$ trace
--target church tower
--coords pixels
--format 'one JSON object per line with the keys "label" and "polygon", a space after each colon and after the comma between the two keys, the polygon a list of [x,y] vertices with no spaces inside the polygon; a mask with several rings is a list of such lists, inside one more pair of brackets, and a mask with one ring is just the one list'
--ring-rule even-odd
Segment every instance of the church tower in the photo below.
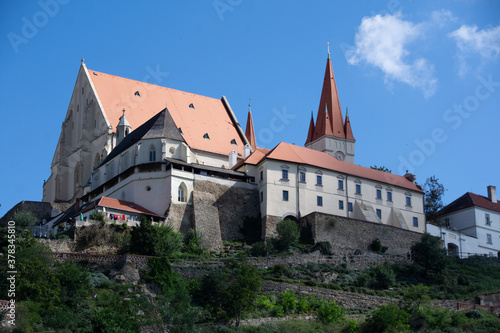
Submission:
{"label": "church tower", "polygon": [[355,145],[355,140],[352,131],[348,113],[346,112],[345,123],[344,121],[340,104],[329,52],[328,53],[327,64],[324,79],[316,123],[315,125],[312,116],[308,134],[305,144],[307,148],[329,153],[338,159],[350,163],[354,163]]}

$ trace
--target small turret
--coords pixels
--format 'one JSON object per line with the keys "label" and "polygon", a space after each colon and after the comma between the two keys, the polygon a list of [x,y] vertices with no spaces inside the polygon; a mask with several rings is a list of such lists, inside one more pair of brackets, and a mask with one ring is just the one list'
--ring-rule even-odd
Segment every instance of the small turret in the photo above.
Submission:
{"label": "small turret", "polygon": [[116,135],[117,139],[116,144],[118,145],[131,131],[131,127],[127,120],[125,116],[125,109],[123,109],[123,114],[120,118],[118,125],[117,124]]}

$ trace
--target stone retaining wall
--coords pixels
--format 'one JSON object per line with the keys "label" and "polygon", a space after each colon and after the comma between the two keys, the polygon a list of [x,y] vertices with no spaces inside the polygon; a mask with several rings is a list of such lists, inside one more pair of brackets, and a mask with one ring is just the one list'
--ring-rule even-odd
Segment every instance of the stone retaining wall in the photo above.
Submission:
{"label": "stone retaining wall", "polygon": [[314,212],[301,219],[301,228],[311,227],[312,234],[315,242],[327,241],[332,245],[332,249],[335,254],[344,253],[353,253],[357,250],[368,250],[374,239],[378,238],[381,242],[382,246],[388,246],[386,254],[408,254],[412,245],[421,239],[422,234],[388,225],[336,216],[328,215]]}

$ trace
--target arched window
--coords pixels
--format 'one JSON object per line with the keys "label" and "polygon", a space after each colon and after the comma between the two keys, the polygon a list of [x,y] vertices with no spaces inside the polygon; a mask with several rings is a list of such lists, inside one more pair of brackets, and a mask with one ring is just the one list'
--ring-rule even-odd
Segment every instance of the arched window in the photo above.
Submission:
{"label": "arched window", "polygon": [[186,202],[187,200],[187,189],[185,184],[183,183],[181,183],[178,188],[178,201],[181,202]]}
{"label": "arched window", "polygon": [[149,161],[151,162],[155,162],[156,160],[156,149],[154,145],[152,145],[150,146],[149,157]]}

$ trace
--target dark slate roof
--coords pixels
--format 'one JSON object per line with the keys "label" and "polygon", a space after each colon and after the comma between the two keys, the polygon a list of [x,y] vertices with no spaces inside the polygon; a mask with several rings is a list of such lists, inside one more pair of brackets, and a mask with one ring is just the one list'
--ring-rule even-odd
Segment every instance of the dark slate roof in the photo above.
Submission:
{"label": "dark slate roof", "polygon": [[494,203],[490,201],[487,197],[482,196],[472,193],[468,192],[463,195],[451,203],[446,206],[439,212],[441,215],[446,214],[460,210],[472,207],[477,207],[494,211],[500,212],[500,202]]}
{"label": "dark slate roof", "polygon": [[133,131],[122,140],[99,165],[100,166],[105,164],[139,141],[144,138],[166,138],[180,141],[184,141],[184,140],[170,114],[167,108],[166,108],[151,118],[142,125]]}

